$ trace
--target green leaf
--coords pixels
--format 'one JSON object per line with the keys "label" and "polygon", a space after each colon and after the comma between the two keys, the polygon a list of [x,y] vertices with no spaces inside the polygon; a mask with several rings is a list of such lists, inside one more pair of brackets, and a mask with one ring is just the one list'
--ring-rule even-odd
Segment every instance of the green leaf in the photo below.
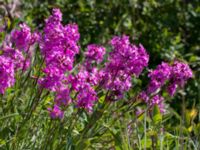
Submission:
{"label": "green leaf", "polygon": [[143,148],[151,148],[152,143],[151,139],[148,138],[146,141],[146,143],[144,137],[141,141],[141,144]]}
{"label": "green leaf", "polygon": [[158,124],[162,122],[162,114],[160,112],[158,105],[155,105],[153,108],[153,122],[156,124]]}
{"label": "green leaf", "polygon": [[101,96],[99,99],[99,103],[103,103],[105,99],[105,95]]}
{"label": "green leaf", "polygon": [[79,142],[77,146],[74,148],[78,150],[83,150],[88,149],[91,144],[91,142],[92,138],[90,139],[85,139]]}
{"label": "green leaf", "polygon": [[18,116],[20,114],[17,113],[13,113],[15,114],[10,114],[6,116],[1,117],[0,120],[6,119],[12,117]]}

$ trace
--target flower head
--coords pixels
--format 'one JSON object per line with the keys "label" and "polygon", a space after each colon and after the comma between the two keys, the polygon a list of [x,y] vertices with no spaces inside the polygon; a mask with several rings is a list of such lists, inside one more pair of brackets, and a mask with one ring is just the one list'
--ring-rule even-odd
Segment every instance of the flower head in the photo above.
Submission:
{"label": "flower head", "polygon": [[87,52],[86,50],[85,54],[87,61],[97,61],[95,62],[100,63],[102,61],[106,51],[105,52],[105,48],[102,46],[100,46],[95,44],[91,44],[87,46]]}
{"label": "flower head", "polygon": [[77,40],[78,42],[80,35],[79,37],[78,26],[75,24],[69,24],[65,26],[63,26],[61,22],[62,18],[62,14],[59,9],[53,9],[52,15],[46,20],[46,22],[44,30],[44,34],[40,39],[40,46],[45,62],[46,67],[43,69],[45,74],[45,77],[41,78],[39,83],[44,87],[50,90],[55,91],[59,90],[60,87],[62,87],[63,80],[67,79],[66,78],[65,75],[66,71],[72,70],[75,55],[79,52],[79,47],[77,43]]}
{"label": "flower head", "polygon": [[156,91],[158,89],[165,84],[165,82],[169,80],[171,76],[171,66],[168,64],[164,62],[161,63],[163,64],[158,65],[156,69],[150,72],[148,76],[151,78],[150,82],[148,86],[148,93],[152,93]]}
{"label": "flower head", "polygon": [[69,104],[70,102],[71,104],[71,101],[70,92],[68,88],[61,88],[57,91],[55,99],[55,103],[59,106],[65,106]]}
{"label": "flower head", "polygon": [[56,119],[57,118],[62,119],[64,117],[64,113],[60,108],[59,106],[55,105],[54,105],[53,109],[49,108],[48,109],[50,115],[52,119]]}
{"label": "flower head", "polygon": [[103,85],[106,89],[114,91],[118,91],[118,93],[122,93],[129,90],[132,84],[131,82],[132,76],[132,75],[139,76],[142,71],[148,64],[149,57],[146,51],[142,45],[137,46],[130,43],[129,38],[129,37],[124,35],[123,37],[115,36],[110,42],[111,46],[113,47],[113,51],[109,54],[108,61],[102,71],[101,70],[102,76],[102,81]]}
{"label": "flower head", "polygon": [[23,69],[23,64],[24,66],[25,59],[21,51],[20,51],[16,49],[14,49],[8,46],[6,46],[3,48],[3,52],[2,56],[4,56],[6,58],[12,59],[11,60],[14,64],[15,71],[16,70]]}
{"label": "flower head", "polygon": [[15,81],[14,74],[14,65],[11,59],[7,58],[3,56],[0,56],[0,93],[3,94],[4,94],[5,90],[9,87],[13,86]]}
{"label": "flower head", "polygon": [[77,106],[81,108],[83,108],[89,111],[89,112],[92,111],[93,106],[95,101],[97,100],[97,96],[95,91],[89,84],[85,84],[85,85],[79,92],[77,98],[78,99]]}
{"label": "flower head", "polygon": [[181,62],[177,61],[176,60],[172,66],[172,72],[171,77],[173,82],[174,82],[180,86],[182,87],[188,79],[192,77],[192,71],[188,65],[188,64]]}
{"label": "flower head", "polygon": [[18,26],[20,26],[20,30],[15,29],[15,30],[12,31],[11,35],[11,39],[14,43],[17,49],[22,50],[20,51],[24,50],[25,52],[28,51],[29,47],[37,41],[37,37],[38,37],[36,33],[32,34],[31,31],[30,27],[29,27],[24,23],[23,23]]}

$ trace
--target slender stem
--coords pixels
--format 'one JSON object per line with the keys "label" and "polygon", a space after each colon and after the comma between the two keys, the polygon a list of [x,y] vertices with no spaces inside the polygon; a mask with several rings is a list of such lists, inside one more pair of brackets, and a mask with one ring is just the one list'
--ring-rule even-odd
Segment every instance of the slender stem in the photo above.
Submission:
{"label": "slender stem", "polygon": [[146,116],[147,118],[146,114],[146,110],[145,109],[144,116],[144,150],[146,150],[147,137],[146,132]]}
{"label": "slender stem", "polygon": [[[181,117],[182,115],[181,122],[181,126],[182,128],[184,126],[185,122],[185,96],[182,94],[181,93],[182,99],[182,108]],[[184,148],[184,140],[181,139],[180,142],[180,150],[183,150]],[[183,132],[181,127],[180,129],[180,137],[183,138]]]}

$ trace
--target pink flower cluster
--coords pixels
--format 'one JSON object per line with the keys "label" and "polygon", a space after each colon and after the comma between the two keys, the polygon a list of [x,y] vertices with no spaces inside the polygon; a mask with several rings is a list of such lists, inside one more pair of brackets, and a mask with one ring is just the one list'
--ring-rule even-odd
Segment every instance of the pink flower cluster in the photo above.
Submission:
{"label": "pink flower cluster", "polygon": [[[163,102],[164,98],[163,97],[159,95],[159,93],[162,88],[165,84],[167,87],[167,92],[172,96],[174,95],[178,87],[183,87],[185,83],[188,79],[192,77],[192,72],[190,68],[186,63],[178,61],[176,61],[171,65],[167,63],[163,62],[161,63],[163,64],[158,65],[157,68],[149,73],[150,81],[150,82],[147,88],[147,91],[144,91],[140,93],[140,98],[144,100],[144,101],[152,106],[156,104],[159,105],[162,111],[164,110],[163,107]],[[154,95],[152,98],[151,95]]]}
{"label": "pink flower cluster", "polygon": [[5,92],[6,88],[13,86],[14,82],[15,82],[14,75],[14,65],[11,60],[6,58],[7,57],[1,56],[0,57],[0,83],[1,81],[0,88],[0,93],[3,94]]}
{"label": "pink flower cluster", "polygon": [[101,46],[95,44],[91,44],[87,46],[87,51],[85,52],[85,56],[87,60],[88,63],[92,63],[92,61],[94,61],[98,63],[102,62],[104,56],[106,51],[105,52],[105,48]]}
{"label": "pink flower cluster", "polygon": [[92,107],[95,101],[98,100],[96,91],[95,91],[93,87],[98,85],[101,79],[101,73],[99,69],[94,65],[100,63],[101,63],[105,54],[105,48],[99,45],[94,44],[90,44],[89,46],[88,44],[87,50],[85,53],[85,58],[86,58],[82,65],[80,67],[78,74],[77,74],[74,76],[70,76],[70,83],[72,87],[72,89],[78,92],[77,99],[77,106],[83,108],[87,109],[88,111],[92,111]]}
{"label": "pink flower cluster", "polygon": [[[30,29],[27,25],[23,23],[24,24],[20,24],[20,30],[14,29],[11,33],[11,37],[7,36],[1,47],[0,64],[0,84],[1,82],[0,89],[0,93],[3,94],[7,88],[13,86],[15,82],[15,72],[19,70],[25,71],[29,66],[30,65],[31,55],[29,52],[30,47],[36,42],[38,41],[39,37],[39,36],[36,32],[32,33],[31,33]],[[23,53],[22,51],[24,51],[24,55]]]}
{"label": "pink flower cluster", "polygon": [[59,108],[63,105],[65,105],[69,104],[71,100],[70,101],[69,90],[68,85],[64,84],[67,82],[67,78],[65,75],[66,71],[68,71],[72,70],[75,55],[79,52],[79,47],[77,43],[80,37],[80,35],[78,31],[78,26],[75,24],[69,24],[65,26],[63,26],[61,22],[62,20],[62,14],[59,9],[53,9],[53,13],[52,14],[46,21],[46,22],[43,35],[41,38],[40,43],[40,48],[46,65],[43,69],[45,76],[39,80],[39,85],[40,83],[41,87],[49,89],[51,91],[56,92],[55,105],[51,112],[52,117],[55,109],[55,114]]}
{"label": "pink flower cluster", "polygon": [[168,87],[168,91],[171,96],[173,96],[178,86],[183,87],[187,80],[193,76],[192,71],[188,65],[188,64],[181,62],[177,61],[176,60],[172,66],[171,71],[172,69],[170,84]]}
{"label": "pink flower cluster", "polygon": [[29,28],[25,23],[19,25],[21,29],[19,30],[16,29],[12,31],[11,36],[11,40],[15,45],[15,47],[21,51],[23,50],[23,51],[27,52],[29,50],[30,46],[34,44],[37,40],[38,42],[39,36],[36,32],[32,33],[31,32],[30,26]]}
{"label": "pink flower cluster", "polygon": [[47,88],[52,91],[56,91],[60,89],[62,87],[63,89],[63,81],[67,78],[64,76],[65,72],[71,70],[73,67],[74,57],[79,51],[79,46],[77,45],[77,41],[78,41],[80,36],[78,32],[78,26],[74,24],[70,24],[66,26],[63,26],[61,22],[62,18],[62,15],[59,9],[53,9],[53,14],[46,20],[46,24],[44,29],[44,33],[42,37],[40,42],[40,46],[43,57],[44,57],[46,66],[43,70],[44,74],[45,72],[45,77],[40,80],[40,83],[42,87]]}
{"label": "pink flower cluster", "polygon": [[122,97],[124,92],[129,90],[132,84],[131,81],[133,75],[137,76],[138,77],[144,68],[148,65],[149,57],[149,56],[144,48],[141,44],[138,46],[131,44],[129,40],[129,37],[124,35],[125,36],[120,37],[116,36],[110,41],[110,43],[113,49],[109,56],[108,61],[102,71],[103,77],[102,83],[105,88],[105,89],[109,90],[114,91],[115,95],[117,95],[117,99]]}

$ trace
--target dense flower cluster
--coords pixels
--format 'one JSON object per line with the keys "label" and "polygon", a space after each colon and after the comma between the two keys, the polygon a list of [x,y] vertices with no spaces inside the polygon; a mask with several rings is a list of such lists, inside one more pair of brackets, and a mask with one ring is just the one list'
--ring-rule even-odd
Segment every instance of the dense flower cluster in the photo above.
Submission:
{"label": "dense flower cluster", "polygon": [[64,26],[63,26],[61,22],[62,18],[61,19],[62,15],[59,9],[53,9],[53,14],[46,20],[46,24],[44,30],[44,34],[41,40],[40,45],[41,50],[44,57],[45,58],[46,68],[57,68],[61,74],[65,73],[67,70],[71,70],[73,67],[74,56],[79,52],[79,46],[77,45],[77,41],[78,41],[80,36],[78,30],[78,26],[75,24],[71,24]]}
{"label": "dense flower cluster", "polygon": [[192,77],[192,72],[188,65],[188,64],[182,62],[176,61],[172,64],[174,65],[170,65],[168,64],[163,62],[162,64],[157,66],[157,68],[149,73],[150,81],[149,85],[148,86],[147,93],[150,94],[156,92],[156,90],[160,89],[167,81],[170,83],[168,90],[168,91],[170,95],[174,95],[175,91],[178,86],[183,87],[185,83],[188,79]]}
{"label": "dense flower cluster", "polygon": [[105,54],[105,48],[101,46],[93,44],[89,45],[88,44],[87,50],[85,53],[85,57],[86,57],[85,61],[84,61],[82,66],[80,66],[80,69],[77,75],[73,76],[70,76],[70,81],[73,91],[74,89],[77,93],[78,91],[77,100],[77,106],[83,108],[88,109],[86,110],[91,111],[94,103],[98,98],[96,92],[93,87],[94,86],[98,85],[99,81],[100,83],[101,76],[101,72],[97,69],[98,68],[93,66],[93,63],[98,63],[102,62],[103,58]]}
{"label": "dense flower cluster", "polygon": [[105,48],[101,46],[95,44],[91,44],[87,46],[87,51],[85,52],[85,56],[87,60],[87,61],[91,63],[92,61],[96,61],[98,63],[102,62],[104,56],[106,51],[105,52]]}
{"label": "dense flower cluster", "polygon": [[29,50],[30,46],[34,44],[39,39],[39,35],[35,32],[36,33],[31,33],[31,31],[30,27],[29,27],[24,23],[19,25],[21,29],[22,30],[17,30],[17,29],[12,31],[11,36],[11,41],[15,44],[16,48],[22,51],[23,49],[26,53]]}
{"label": "dense flower cluster", "polygon": [[192,71],[188,65],[188,64],[181,62],[177,61],[176,60],[172,66],[171,73],[172,71],[171,75],[170,84],[168,87],[168,91],[171,96],[173,96],[176,90],[176,89],[178,86],[183,87],[186,81],[193,76]]}
{"label": "dense flower cluster", "polygon": [[141,44],[138,46],[131,44],[129,40],[129,37],[124,35],[124,36],[120,37],[116,36],[110,41],[111,46],[113,47],[113,50],[110,54],[109,59],[108,57],[108,62],[103,70],[103,83],[105,88],[112,91],[115,91],[120,98],[124,92],[129,90],[131,86],[131,77],[132,75],[139,76],[143,69],[148,65],[149,57],[149,56],[144,48]]}
{"label": "dense flower cluster", "polygon": [[2,56],[6,57],[4,58],[9,58],[14,64],[15,70],[23,69],[24,71],[25,67],[24,65],[25,59],[23,55],[22,52],[17,49],[14,49],[8,46],[5,46],[2,50]]}
{"label": "dense flower cluster", "polygon": [[77,98],[78,99],[77,104],[78,107],[84,108],[90,111],[92,110],[93,102],[97,99],[96,97],[96,93],[92,87],[92,83],[90,81],[90,73],[85,70],[80,70],[79,73],[73,76],[72,75],[69,77],[69,81],[71,85],[73,90],[74,90],[78,93]]}
{"label": "dense flower cluster", "polygon": [[79,107],[87,109],[88,111],[92,111],[92,107],[94,104],[94,103],[97,99],[97,95],[95,91],[89,84],[85,84],[83,89],[82,87],[79,91],[79,93],[77,97],[78,100],[77,105]]}
{"label": "dense flower cluster", "polygon": [[[163,100],[165,99],[158,95],[160,89],[166,84],[167,86],[167,92],[172,96],[174,95],[178,86],[183,87],[185,83],[188,79],[192,77],[192,72],[188,64],[182,62],[176,61],[171,65],[169,64],[164,62],[161,64],[157,66],[157,68],[149,73],[150,81],[150,82],[147,88],[147,91],[142,91],[140,94],[140,98],[144,100],[144,101],[152,106],[156,104],[159,105],[163,112]],[[153,94],[154,96],[150,98],[149,96]]]}
{"label": "dense flower cluster", "polygon": [[170,76],[171,78],[171,66],[168,64],[163,62],[162,64],[158,65],[156,69],[155,70],[150,72],[149,75],[149,76],[151,79],[151,80],[148,87],[148,93],[152,93],[159,89],[162,85],[163,86],[166,81],[169,80]]}
{"label": "dense flower cluster", "polygon": [[15,82],[14,75],[14,65],[11,60],[3,56],[0,56],[0,93],[3,94],[4,94],[5,90],[9,87],[13,86],[14,82]]}
{"label": "dense flower cluster", "polygon": [[75,24],[69,24],[65,26],[63,26],[61,22],[62,20],[62,14],[59,9],[53,9],[53,12],[51,16],[46,20],[46,24],[44,29],[44,33],[40,41],[40,46],[42,54],[44,57],[46,66],[43,70],[44,74],[45,72],[45,77],[39,80],[40,85],[44,88],[46,88],[52,91],[57,92],[57,95],[55,100],[57,103],[56,109],[51,110],[53,111],[59,109],[60,105],[62,104],[66,104],[71,101],[70,100],[69,94],[67,86],[66,87],[64,83],[68,80],[67,79],[65,75],[65,72],[70,70],[73,68],[73,64],[75,55],[79,52],[79,47],[77,43],[80,37],[80,35],[78,31],[78,26]]}
{"label": "dense flower cluster", "polygon": [[[9,53],[9,54],[15,62],[15,65],[17,61],[17,66],[15,66],[15,68],[19,68],[23,70],[25,70],[30,66],[32,55],[32,51],[30,50],[31,46],[35,44],[35,43],[39,41],[40,37],[39,33],[35,32],[31,33],[31,29],[24,23],[23,23],[19,25],[20,29],[21,30],[15,29],[11,32],[11,38],[12,44],[15,48],[12,50],[11,51],[12,47],[9,51],[7,48],[7,53]],[[23,51],[26,55],[26,56],[23,55]]]}
{"label": "dense flower cluster", "polygon": [[46,20],[46,24],[44,30],[44,34],[41,40],[40,45],[41,50],[44,57],[46,66],[43,70],[46,75],[43,79],[40,80],[40,84],[44,87],[49,89],[53,91],[55,91],[61,88],[64,77],[65,72],[71,70],[73,67],[74,56],[79,52],[79,46],[77,45],[77,41],[78,41],[80,36],[78,32],[78,26],[74,24],[70,24],[66,26],[63,26],[61,22],[62,18],[62,15],[59,9],[53,9],[53,14]]}
{"label": "dense flower cluster", "polygon": [[0,89],[0,93],[2,93],[3,94],[7,88],[13,86],[13,85],[15,81],[15,72],[19,70],[25,71],[29,66],[31,57],[30,53],[26,53],[26,55],[25,57],[22,51],[28,52],[29,49],[31,45],[32,45],[37,41],[39,37],[37,33],[31,33],[30,28],[24,23],[19,25],[21,29],[21,30],[14,29],[11,33],[11,36],[6,36],[6,38],[1,47],[0,64],[0,83],[1,81]]}

